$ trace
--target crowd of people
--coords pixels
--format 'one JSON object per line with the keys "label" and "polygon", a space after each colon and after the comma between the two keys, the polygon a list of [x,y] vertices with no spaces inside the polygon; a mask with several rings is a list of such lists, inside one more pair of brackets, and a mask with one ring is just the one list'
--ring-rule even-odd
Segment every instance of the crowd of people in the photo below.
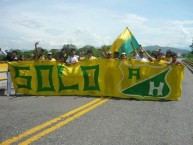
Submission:
{"label": "crowd of people", "polygon": [[131,42],[132,49],[133,47],[133,52],[129,55],[127,56],[125,52],[123,51],[119,56],[119,52],[114,52],[113,56],[111,52],[104,52],[106,51],[102,48],[103,49],[98,49],[100,50],[102,55],[106,58],[122,59],[134,59],[138,60],[142,62],[153,62],[161,64],[176,65],[183,65],[183,63],[179,61],[177,61],[177,55],[176,53],[171,51],[172,50],[167,50],[165,54],[161,52],[161,49],[156,50],[158,51],[153,51],[150,55],[140,44],[140,47],[138,53],[135,47],[134,47],[132,43]]}
{"label": "crowd of people", "polygon": [[[131,42],[132,49],[133,47],[133,51],[131,54],[127,55],[124,51],[119,54],[119,52],[112,52],[104,50],[104,46],[99,49],[98,49],[103,57],[107,59],[117,59],[121,60],[134,59],[144,62],[156,62],[162,64],[166,63],[164,64],[173,65],[171,64],[179,65],[183,65],[183,63],[179,61],[177,61],[177,55],[176,53],[171,51],[172,50],[167,50],[165,54],[159,49],[155,51],[150,54],[140,45],[139,51],[136,50],[136,49]],[[57,52],[55,58],[53,58],[53,56],[52,52],[48,52],[46,56],[45,51],[45,50],[38,46],[39,43],[35,43],[35,55],[31,53],[31,59],[29,60],[42,61],[57,61],[66,63],[68,65],[77,63],[78,61],[85,60],[100,59],[96,57],[93,54],[92,50],[87,50],[86,54],[80,52],[78,56],[76,53],[76,49],[72,48],[69,53],[68,53],[66,49],[62,48],[60,52]],[[10,52],[12,53],[7,53],[4,49],[0,48],[0,50],[5,56],[7,61],[22,61],[26,60],[24,55],[22,53],[17,59],[17,52],[15,51]]]}

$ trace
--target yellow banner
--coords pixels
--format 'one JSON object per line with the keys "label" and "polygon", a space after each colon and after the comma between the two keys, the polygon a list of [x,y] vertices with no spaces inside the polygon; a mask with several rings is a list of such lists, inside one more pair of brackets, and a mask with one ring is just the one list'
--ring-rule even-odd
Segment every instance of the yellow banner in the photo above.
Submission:
{"label": "yellow banner", "polygon": [[65,95],[76,95],[83,96],[87,95],[92,96],[110,96],[124,98],[133,98],[143,100],[179,100],[182,91],[181,84],[183,79],[184,73],[184,66],[180,66],[174,65],[170,66],[166,65],[148,62],[141,62],[137,60],[130,60],[100,59],[96,59],[98,60],[81,61],[74,65],[65,65],[64,63],[47,61],[41,62],[32,61],[16,62],[10,62],[8,66],[11,73],[12,78],[15,89],[20,93],[28,95],[48,95],[52,96]]}

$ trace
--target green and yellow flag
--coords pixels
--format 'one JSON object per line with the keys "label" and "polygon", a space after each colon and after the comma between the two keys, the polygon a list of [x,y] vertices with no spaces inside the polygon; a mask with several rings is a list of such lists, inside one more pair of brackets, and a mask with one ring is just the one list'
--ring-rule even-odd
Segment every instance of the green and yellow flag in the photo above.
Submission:
{"label": "green and yellow flag", "polygon": [[133,49],[131,43],[132,42],[134,47],[136,48],[134,49],[139,49],[139,45],[137,41],[133,35],[128,28],[127,26],[125,29],[118,37],[114,42],[112,45],[112,46],[109,51],[113,53],[114,55],[114,52],[119,52],[119,56],[122,52],[125,52],[127,55],[133,52]]}

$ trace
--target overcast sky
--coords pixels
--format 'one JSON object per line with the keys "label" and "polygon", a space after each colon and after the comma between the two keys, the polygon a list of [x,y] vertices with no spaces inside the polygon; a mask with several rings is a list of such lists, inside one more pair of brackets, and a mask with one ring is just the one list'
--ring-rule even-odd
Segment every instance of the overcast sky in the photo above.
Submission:
{"label": "overcast sky", "polygon": [[110,45],[126,27],[128,27],[139,43],[145,46],[153,45],[168,46],[172,47],[190,49],[189,46],[192,42],[193,34],[193,0],[161,0],[157,1],[153,0],[0,0],[0,16],[1,20],[0,27],[0,47],[7,49],[34,49],[34,44],[36,41],[40,41],[40,46],[47,49],[57,48],[57,49],[61,48],[65,44],[75,44],[77,47],[81,47],[85,45],[92,45],[98,47],[105,45]]}

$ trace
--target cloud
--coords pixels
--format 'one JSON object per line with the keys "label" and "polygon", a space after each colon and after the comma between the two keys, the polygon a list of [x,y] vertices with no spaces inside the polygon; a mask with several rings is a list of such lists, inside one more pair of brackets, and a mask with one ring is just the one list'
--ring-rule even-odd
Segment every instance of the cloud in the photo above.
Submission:
{"label": "cloud", "polygon": [[175,21],[163,19],[150,19],[134,14],[125,14],[125,16],[121,18],[121,22],[125,23],[125,25],[128,25],[130,29],[131,29],[135,36],[139,38],[138,41],[144,45],[156,45],[165,46],[178,47],[185,48],[183,47],[188,47],[190,43],[193,36],[193,21],[191,20],[181,21],[177,20]]}
{"label": "cloud", "polygon": [[[105,29],[99,27],[98,23],[104,22],[100,20],[103,14],[95,16],[94,14],[100,10],[91,11],[89,12],[84,9],[86,6],[79,5],[78,10],[73,6],[65,5],[56,5],[52,8],[67,12],[63,14],[57,13],[49,14],[41,13],[37,11],[35,12],[27,11],[14,13],[14,7],[9,14],[7,14],[9,18],[3,16],[4,23],[0,25],[2,28],[11,30],[9,37],[15,40],[15,45],[11,44],[15,47],[22,46],[20,47],[26,46],[26,44],[30,45],[31,43],[33,49],[33,42],[40,41],[43,46],[49,49],[53,47],[57,47],[61,48],[64,44],[68,43],[72,43],[80,47],[87,44],[96,46],[100,46],[104,44],[110,44],[110,35],[112,34],[106,32],[107,36],[103,35]],[[17,37],[13,38],[10,36],[14,33],[17,34]],[[0,40],[5,47],[9,43],[3,43],[2,39]],[[68,10],[71,12],[69,16]],[[96,17],[100,18],[97,21]],[[77,12],[81,9],[81,12]]]}
{"label": "cloud", "polygon": [[151,45],[155,45],[179,47],[188,47],[193,36],[193,20],[174,20],[159,18],[152,18],[134,13],[122,12],[112,9],[108,9],[95,6],[85,3],[69,3],[63,2],[45,5],[41,8],[40,4],[35,7],[29,7],[33,4],[27,3],[16,4],[13,6],[8,6],[0,11],[3,12],[7,9],[6,13],[1,14],[1,19],[3,23],[0,23],[0,28],[3,30],[0,34],[0,39],[1,47],[16,48],[22,48],[33,49],[35,41],[40,41],[41,46],[48,49],[55,48],[61,48],[64,44],[71,43],[81,47],[85,45],[93,45],[99,47],[105,44],[112,44],[119,34],[128,26],[138,41],[144,46]]}

